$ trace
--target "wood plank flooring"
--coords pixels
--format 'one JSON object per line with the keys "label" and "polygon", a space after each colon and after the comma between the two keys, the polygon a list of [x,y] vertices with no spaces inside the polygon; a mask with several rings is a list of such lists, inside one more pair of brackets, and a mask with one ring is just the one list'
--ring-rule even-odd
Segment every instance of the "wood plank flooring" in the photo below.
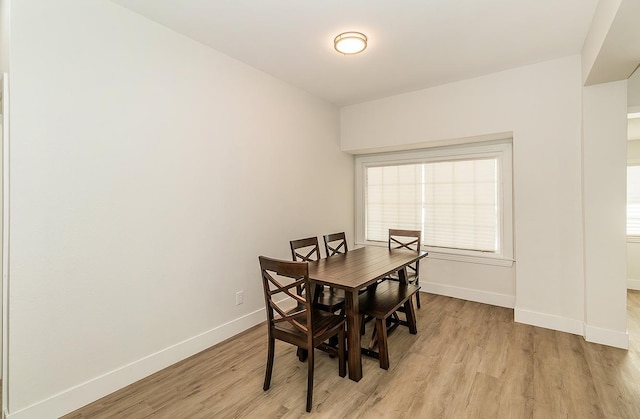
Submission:
{"label": "wood plank flooring", "polygon": [[389,340],[391,367],[386,371],[379,368],[377,359],[363,359],[363,379],[358,383],[338,376],[337,360],[317,351],[314,403],[311,415],[305,412],[306,382],[306,364],[298,361],[293,347],[277,341],[271,390],[262,391],[266,353],[266,327],[261,325],[129,386],[68,415],[67,419],[110,418],[339,418],[640,418],[640,291],[628,291],[628,327],[631,337],[630,351],[585,342],[582,337],[521,324],[513,323],[513,310],[423,293],[421,310],[417,310],[418,335],[410,335],[405,327],[398,328]]}

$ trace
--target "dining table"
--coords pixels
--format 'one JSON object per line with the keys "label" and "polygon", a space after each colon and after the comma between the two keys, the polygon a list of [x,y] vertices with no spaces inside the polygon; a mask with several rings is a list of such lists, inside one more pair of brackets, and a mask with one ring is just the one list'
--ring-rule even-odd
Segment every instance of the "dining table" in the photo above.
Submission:
{"label": "dining table", "polygon": [[427,252],[422,251],[418,252],[404,249],[391,249],[379,246],[364,246],[309,263],[309,280],[317,284],[343,290],[345,295],[345,312],[347,327],[348,372],[350,380],[359,381],[362,377],[361,340],[359,304],[359,291],[392,274],[397,272],[401,282],[406,282],[406,267],[427,256]]}

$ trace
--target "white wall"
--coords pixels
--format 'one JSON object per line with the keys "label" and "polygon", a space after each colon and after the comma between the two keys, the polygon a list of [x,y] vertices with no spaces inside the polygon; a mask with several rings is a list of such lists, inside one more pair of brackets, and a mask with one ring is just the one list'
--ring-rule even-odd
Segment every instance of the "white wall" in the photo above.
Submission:
{"label": "white wall", "polygon": [[640,140],[635,140],[631,141],[627,141],[627,159],[628,163],[635,162],[633,163],[640,162]]}
{"label": "white wall", "polygon": [[430,257],[420,264],[421,275],[420,283],[422,291],[505,307],[515,308],[515,267],[510,267],[446,260]]}
{"label": "white wall", "polygon": [[[0,174],[4,173],[4,149],[5,137],[7,137],[4,120],[9,118],[6,116],[4,90],[4,86],[6,83],[4,79],[6,73],[0,72],[0,83],[2,83],[2,87],[0,87]],[[4,280],[0,280],[0,314],[5,312],[4,296],[5,294],[4,287]],[[4,194],[3,175],[0,175],[0,196],[2,199],[0,202],[0,220],[3,220],[3,213],[4,213],[1,202],[4,202]],[[5,316],[2,314],[2,321],[0,321],[0,348],[3,348],[4,338],[4,322]],[[0,221],[0,237],[2,237],[2,244],[0,244],[0,250],[2,253],[2,259],[4,256],[4,238],[3,223]],[[4,377],[3,373],[4,367],[2,360],[4,356],[0,360],[0,377]],[[4,275],[4,260],[0,267],[3,277]]]}
{"label": "white wall", "polygon": [[[627,276],[628,280],[627,284],[628,288],[640,290],[640,243],[633,242],[627,242]],[[632,119],[628,121],[628,138],[636,141],[628,141],[627,154],[628,163],[640,163],[640,133],[640,119]],[[640,108],[640,71],[636,70],[628,80],[627,85],[627,101],[628,107],[636,111]]]}
{"label": "white wall", "polygon": [[[627,270],[628,288],[633,289],[640,289],[640,242],[627,242]],[[627,141],[627,158],[628,163],[640,163],[640,140]]]}
{"label": "white wall", "polygon": [[628,82],[628,93],[627,91],[628,96],[627,98],[629,107],[640,107],[640,71],[636,69],[636,71],[629,77]]}
{"label": "white wall", "polygon": [[618,340],[620,348],[628,346],[628,336],[626,332],[626,230],[625,216],[626,200],[627,108],[627,80],[590,86],[583,88],[583,196],[585,232],[585,274],[586,304],[585,319],[587,340],[602,343]]}
{"label": "white wall", "polygon": [[[105,0],[20,1],[12,4],[12,91],[11,208],[10,417],[56,417],[238,332],[264,319],[257,255],[289,258],[288,239],[344,230],[353,238],[353,157],[339,150],[338,112],[334,107]],[[235,306],[235,292],[244,289],[244,305]]]}
{"label": "white wall", "polygon": [[[463,271],[452,262],[445,268],[444,261],[437,264],[431,275],[427,271],[421,283],[435,283],[447,286],[460,286],[486,293],[515,293],[516,320],[527,323],[582,334],[584,317],[584,287],[581,190],[581,61],[579,56],[574,56],[352,106],[341,109],[341,142],[343,150],[353,152],[388,147],[437,144],[445,140],[507,132],[513,133],[515,246],[515,285],[509,268],[492,267],[495,273],[482,266],[465,266]],[[427,269],[433,261],[427,260],[424,264]]]}
{"label": "white wall", "polygon": [[9,71],[9,48],[10,18],[9,20],[10,12],[10,0],[0,0],[0,73]]}
{"label": "white wall", "polygon": [[583,82],[587,82],[593,70],[599,55],[603,51],[602,48],[605,41],[623,1],[624,0],[600,0],[597,5],[589,30],[582,49],[582,78]]}
{"label": "white wall", "polygon": [[[3,79],[3,74],[9,72],[9,61],[10,13],[10,0],[0,0],[0,79]],[[4,129],[3,122],[0,122],[0,137],[4,143],[4,133],[8,130]],[[2,336],[4,336],[4,319],[0,323],[0,343],[2,343]],[[0,114],[3,114],[3,102],[8,94],[8,92],[3,94],[3,98],[0,101]],[[0,302],[4,302],[4,287],[0,283]],[[2,360],[0,360],[0,373],[4,378],[4,366]],[[2,156],[2,152],[0,149],[0,173],[3,173]],[[7,394],[6,387],[6,380],[2,390],[4,400]],[[0,313],[4,310],[3,303],[0,303]],[[2,193],[2,181],[0,181],[0,196]],[[0,217],[3,217],[2,210],[0,208]],[[0,121],[4,119],[1,115]],[[0,234],[2,234],[1,226],[0,228]]]}

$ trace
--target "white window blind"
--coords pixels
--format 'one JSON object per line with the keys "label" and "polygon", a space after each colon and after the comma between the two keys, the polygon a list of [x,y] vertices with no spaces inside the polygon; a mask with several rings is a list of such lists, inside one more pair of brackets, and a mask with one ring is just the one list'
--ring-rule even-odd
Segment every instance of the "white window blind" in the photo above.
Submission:
{"label": "white window blind", "polygon": [[386,241],[388,237],[388,228],[421,230],[423,218],[423,193],[424,185],[422,164],[408,164],[404,165],[373,167],[368,167],[366,176],[367,180],[366,192],[367,196],[366,209],[366,239],[373,241]]}
{"label": "white window blind", "polygon": [[389,228],[416,229],[423,231],[422,242],[428,246],[453,249],[461,249],[495,253],[500,251],[500,216],[498,158],[493,157],[379,166],[366,167],[365,239],[372,241],[387,241]]}
{"label": "white window blind", "polygon": [[640,165],[627,167],[627,236],[640,236]]}

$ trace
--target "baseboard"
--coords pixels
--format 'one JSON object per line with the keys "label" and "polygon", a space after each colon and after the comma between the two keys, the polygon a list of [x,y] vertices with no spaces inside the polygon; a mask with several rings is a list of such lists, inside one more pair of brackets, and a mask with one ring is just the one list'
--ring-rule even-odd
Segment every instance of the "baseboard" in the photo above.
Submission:
{"label": "baseboard", "polygon": [[584,335],[584,325],[582,321],[567,318],[543,313],[515,308],[515,318],[516,322],[544,328],[565,332],[582,336]]}
{"label": "baseboard", "polygon": [[636,279],[628,279],[627,282],[627,289],[636,290],[640,290],[640,280]]}
{"label": "baseboard", "polygon": [[601,344],[618,348],[625,349],[629,349],[629,337],[628,332],[622,332],[609,329],[605,329],[593,326],[585,325],[585,340],[589,342]]}
{"label": "baseboard", "polygon": [[515,296],[471,289],[436,283],[426,282],[420,283],[421,291],[471,301],[497,306],[509,308],[514,308],[515,304]]}
{"label": "baseboard", "polygon": [[264,321],[266,317],[264,307],[239,318],[200,334],[114,370],[15,412],[8,413],[6,417],[10,419],[28,419],[60,417],[96,400],[193,355],[248,329]]}

